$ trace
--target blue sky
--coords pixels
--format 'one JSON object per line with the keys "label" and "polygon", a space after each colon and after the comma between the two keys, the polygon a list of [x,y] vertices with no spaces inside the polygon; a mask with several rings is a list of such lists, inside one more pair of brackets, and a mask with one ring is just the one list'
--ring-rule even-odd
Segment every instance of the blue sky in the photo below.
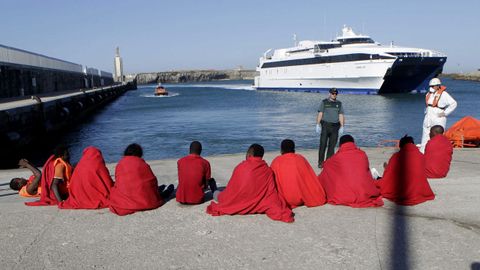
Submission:
{"label": "blue sky", "polygon": [[328,40],[336,36],[344,24],[353,27],[354,31],[370,35],[376,41],[387,44],[393,41],[397,45],[434,49],[446,53],[448,57],[445,72],[469,72],[480,68],[480,14],[480,1],[413,1],[409,0],[397,1],[301,1],[262,0],[222,1],[148,1],[144,0],[128,1],[99,0],[95,1],[51,0],[0,0],[0,44],[20,48],[112,72],[115,47],[119,46],[124,62],[124,68],[127,73],[189,69],[223,69],[239,67],[254,68],[263,52],[270,48],[278,48],[293,45],[292,36],[295,32],[299,40],[305,39]]}

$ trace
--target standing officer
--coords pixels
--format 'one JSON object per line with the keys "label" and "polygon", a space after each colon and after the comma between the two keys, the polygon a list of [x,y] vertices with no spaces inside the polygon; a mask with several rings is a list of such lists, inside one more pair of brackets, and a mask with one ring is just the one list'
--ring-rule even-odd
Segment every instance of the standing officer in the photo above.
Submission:
{"label": "standing officer", "polygon": [[332,87],[329,91],[329,98],[323,100],[320,104],[318,111],[318,115],[316,121],[316,132],[321,133],[320,138],[318,165],[319,169],[323,167],[323,163],[325,159],[325,153],[328,141],[327,159],[334,154],[334,150],[338,140],[339,134],[343,134],[344,120],[344,113],[342,103],[337,100],[338,89]]}
{"label": "standing officer", "polygon": [[426,95],[426,104],[425,115],[423,125],[423,131],[420,151],[424,154],[425,147],[427,143],[431,136],[429,136],[431,127],[438,125],[442,126],[446,131],[446,126],[447,116],[454,111],[457,106],[457,102],[445,91],[446,87],[441,85],[441,81],[437,78],[432,78],[429,83],[430,88]]}

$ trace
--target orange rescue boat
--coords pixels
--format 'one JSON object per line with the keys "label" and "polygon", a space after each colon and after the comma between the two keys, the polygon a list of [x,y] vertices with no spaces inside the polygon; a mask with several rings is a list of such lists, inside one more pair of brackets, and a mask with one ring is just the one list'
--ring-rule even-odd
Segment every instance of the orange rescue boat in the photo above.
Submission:
{"label": "orange rescue boat", "polygon": [[446,131],[445,136],[452,142],[453,146],[457,148],[470,147],[480,147],[480,120],[473,118],[475,117],[467,116],[457,122],[453,125]]}
{"label": "orange rescue boat", "polygon": [[168,90],[167,92],[166,88],[161,85],[159,85],[155,88],[154,95],[157,96],[167,96],[168,94]]}

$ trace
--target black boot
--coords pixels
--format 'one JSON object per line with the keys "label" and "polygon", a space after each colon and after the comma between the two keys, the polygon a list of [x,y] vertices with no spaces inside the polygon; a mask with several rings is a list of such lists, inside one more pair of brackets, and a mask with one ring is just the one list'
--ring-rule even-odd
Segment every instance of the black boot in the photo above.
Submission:
{"label": "black boot", "polygon": [[212,193],[212,194],[218,189],[216,183],[216,182],[214,178],[210,178],[208,181],[208,185]]}
{"label": "black boot", "polygon": [[166,200],[170,197],[174,190],[174,185],[172,184],[170,184],[165,190],[160,193],[161,197],[165,200]]}

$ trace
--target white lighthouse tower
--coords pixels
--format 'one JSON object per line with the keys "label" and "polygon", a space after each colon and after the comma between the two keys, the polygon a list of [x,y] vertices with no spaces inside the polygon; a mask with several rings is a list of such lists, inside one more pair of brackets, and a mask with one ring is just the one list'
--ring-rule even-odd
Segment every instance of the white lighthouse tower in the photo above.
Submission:
{"label": "white lighthouse tower", "polygon": [[121,56],[120,58],[119,47],[116,47],[116,54],[114,60],[114,78],[115,82],[122,82],[124,81],[123,68],[123,64]]}

